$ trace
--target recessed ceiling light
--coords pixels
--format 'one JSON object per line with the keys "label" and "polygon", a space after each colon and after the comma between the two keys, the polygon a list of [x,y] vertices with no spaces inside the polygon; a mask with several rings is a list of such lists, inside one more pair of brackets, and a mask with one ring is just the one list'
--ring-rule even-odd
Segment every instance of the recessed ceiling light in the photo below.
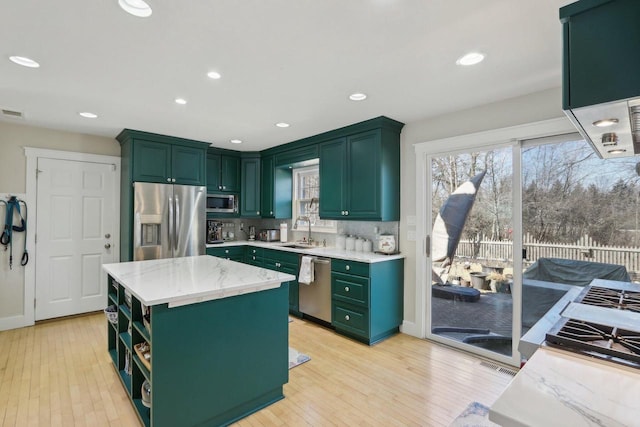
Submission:
{"label": "recessed ceiling light", "polygon": [[367,97],[367,95],[363,93],[354,93],[350,95],[349,98],[350,99],[354,101],[361,101],[366,99]]}
{"label": "recessed ceiling light", "polygon": [[458,59],[456,62],[457,65],[468,66],[477,64],[484,60],[485,56],[484,54],[477,52],[473,52],[466,54]]}
{"label": "recessed ceiling light", "polygon": [[98,116],[96,114],[89,112],[80,112],[79,115],[85,118],[97,118]]}
{"label": "recessed ceiling light", "polygon": [[606,127],[611,126],[616,124],[620,121],[619,120],[615,118],[611,118],[607,119],[604,119],[593,122],[593,125],[597,127]]}
{"label": "recessed ceiling light", "polygon": [[32,59],[27,57],[19,56],[10,56],[9,59],[16,64],[27,67],[32,68],[39,68],[40,64]]}
{"label": "recessed ceiling light", "polygon": [[151,8],[145,1],[141,0],[118,0],[119,6],[128,13],[137,17],[147,17],[151,16],[152,12]]}
{"label": "recessed ceiling light", "polygon": [[278,122],[280,123],[276,123],[275,126],[282,128],[286,128],[290,126],[290,124],[283,122]]}
{"label": "recessed ceiling light", "polygon": [[234,144],[238,144],[242,143],[242,141],[238,139],[231,139],[230,142]]}
{"label": "recessed ceiling light", "polygon": [[212,79],[219,79],[221,78],[221,74],[217,72],[213,71],[212,71],[208,73],[207,72],[207,76]]}
{"label": "recessed ceiling light", "polygon": [[188,102],[185,99],[181,98],[176,98],[175,101],[176,103],[182,105],[184,105]]}

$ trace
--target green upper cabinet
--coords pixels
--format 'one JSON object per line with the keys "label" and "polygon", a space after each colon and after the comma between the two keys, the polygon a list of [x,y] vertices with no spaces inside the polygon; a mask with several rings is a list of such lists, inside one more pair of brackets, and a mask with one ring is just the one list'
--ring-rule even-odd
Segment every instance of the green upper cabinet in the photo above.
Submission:
{"label": "green upper cabinet", "polygon": [[239,193],[241,190],[241,162],[239,156],[220,154],[209,152],[207,155],[207,189],[209,193],[220,192],[228,192]]}
{"label": "green upper cabinet", "polygon": [[171,149],[172,155],[172,183],[188,185],[205,185],[205,152],[200,148],[187,147],[178,145],[172,145]]}
{"label": "green upper cabinet", "polygon": [[260,217],[260,206],[261,202],[260,195],[260,158],[257,153],[252,155],[243,156],[241,160],[241,176],[240,215],[243,217]]}
{"label": "green upper cabinet", "polygon": [[291,218],[292,212],[292,171],[287,167],[276,167],[276,158],[272,155],[262,157],[261,170],[261,218],[267,218],[286,219]]}
{"label": "green upper cabinet", "polygon": [[399,135],[401,126],[382,127],[357,133],[325,142],[320,145],[320,216],[327,219],[352,220],[399,221],[400,187],[400,152]]}
{"label": "green upper cabinet", "polygon": [[637,71],[640,67],[640,56],[638,52],[640,45],[640,26],[637,21],[640,16],[640,2],[636,0],[582,0],[560,8],[560,19],[563,24],[563,110],[571,109],[640,96],[640,80],[637,75]]}
{"label": "green upper cabinet", "polygon": [[174,143],[164,141],[170,141],[171,137],[164,137],[162,141],[155,141],[147,139],[139,139],[134,137],[131,142],[133,148],[132,159],[132,181],[194,185],[205,185],[205,163],[206,145],[184,145],[178,141]]}
{"label": "green upper cabinet", "polygon": [[320,182],[320,218],[335,218],[344,219],[344,210],[349,198],[347,193],[349,186],[345,184],[347,172],[347,145],[346,138],[338,138],[338,139],[321,144],[319,149],[320,161],[319,168]]}
{"label": "green upper cabinet", "polygon": [[260,182],[261,188],[261,207],[262,217],[267,218],[275,218],[274,209],[274,186],[275,176],[274,172],[275,168],[275,156],[272,155],[266,156],[261,159],[261,178]]}
{"label": "green upper cabinet", "polygon": [[142,140],[137,140],[133,147],[133,181],[164,183],[170,182],[171,172],[171,150],[172,146],[168,144]]}

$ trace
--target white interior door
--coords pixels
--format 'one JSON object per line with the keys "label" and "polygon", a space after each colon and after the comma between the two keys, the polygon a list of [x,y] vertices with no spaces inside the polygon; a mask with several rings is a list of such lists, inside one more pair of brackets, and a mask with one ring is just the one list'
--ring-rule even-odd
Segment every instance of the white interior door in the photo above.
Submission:
{"label": "white interior door", "polygon": [[106,306],[106,278],[101,269],[102,263],[117,262],[117,253],[113,237],[118,233],[115,206],[117,174],[116,168],[111,164],[43,158],[38,158],[37,197],[37,237],[36,246],[37,254],[35,278],[36,296],[35,319],[39,320],[99,310]]}

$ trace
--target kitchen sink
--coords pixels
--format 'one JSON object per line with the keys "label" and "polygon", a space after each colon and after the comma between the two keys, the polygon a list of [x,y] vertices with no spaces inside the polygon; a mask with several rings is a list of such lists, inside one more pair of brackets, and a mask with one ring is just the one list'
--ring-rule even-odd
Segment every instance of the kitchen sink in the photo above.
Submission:
{"label": "kitchen sink", "polygon": [[306,244],[294,243],[290,243],[292,244],[286,244],[281,246],[281,247],[299,249],[312,249],[316,247]]}

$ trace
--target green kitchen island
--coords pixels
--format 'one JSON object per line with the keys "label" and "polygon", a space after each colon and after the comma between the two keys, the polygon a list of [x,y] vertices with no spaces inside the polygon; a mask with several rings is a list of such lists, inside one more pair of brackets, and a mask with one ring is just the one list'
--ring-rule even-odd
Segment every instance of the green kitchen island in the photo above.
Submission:
{"label": "green kitchen island", "polygon": [[[209,256],[188,257],[102,265],[108,276],[108,304],[117,306],[117,314],[108,326],[108,351],[124,387],[143,425],[156,427],[169,426],[210,426],[227,425],[283,398],[283,385],[288,382],[288,284],[295,276]],[[135,350],[145,345],[150,347],[150,360],[145,360],[144,353]],[[150,398],[143,399],[143,384],[150,384]]]}

